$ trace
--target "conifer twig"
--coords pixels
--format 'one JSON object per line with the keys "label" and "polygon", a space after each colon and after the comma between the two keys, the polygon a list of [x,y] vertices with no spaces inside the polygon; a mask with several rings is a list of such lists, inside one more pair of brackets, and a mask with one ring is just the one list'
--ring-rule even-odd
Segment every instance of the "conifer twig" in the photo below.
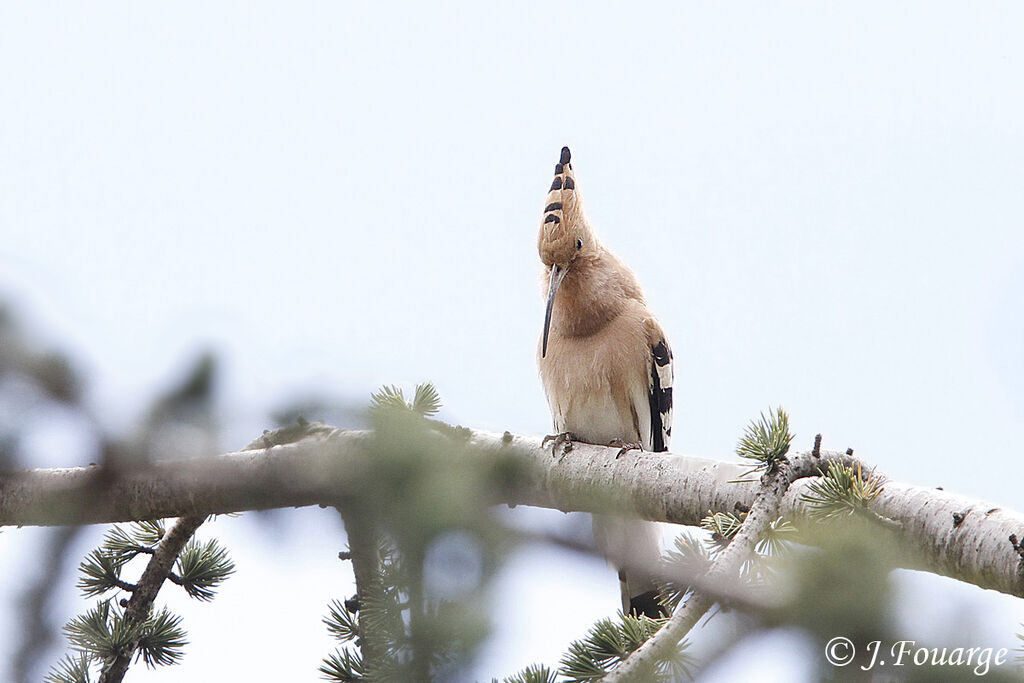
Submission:
{"label": "conifer twig", "polygon": [[[712,561],[706,576],[709,583],[734,581],[738,576],[741,565],[754,553],[755,547],[773,521],[778,518],[783,496],[793,479],[793,471],[788,462],[783,458],[761,477],[761,488],[742,525],[730,542]],[[671,651],[714,604],[714,597],[703,591],[694,591],[686,602],[678,606],[666,624],[630,656],[604,678],[605,683],[620,683],[639,680],[650,664]]]}
{"label": "conifer twig", "polygon": [[[160,542],[135,587],[124,613],[125,624],[138,624],[144,622],[150,614],[153,603],[161,587],[170,574],[172,566],[186,544],[206,518],[205,515],[179,518]],[[99,679],[99,683],[121,683],[139,646],[137,642],[105,665]]]}

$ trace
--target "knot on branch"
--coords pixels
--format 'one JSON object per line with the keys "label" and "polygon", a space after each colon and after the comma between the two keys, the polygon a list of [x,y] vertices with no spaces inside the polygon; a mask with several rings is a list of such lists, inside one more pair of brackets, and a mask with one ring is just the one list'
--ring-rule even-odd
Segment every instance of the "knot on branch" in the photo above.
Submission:
{"label": "knot on branch", "polygon": [[1018,585],[1024,589],[1024,542],[1021,541],[1016,534],[1009,534],[1009,541],[1013,550],[1018,556],[1018,560],[1016,573],[1017,577]]}
{"label": "knot on branch", "polygon": [[957,528],[961,525],[968,514],[969,510],[963,510],[965,511],[955,512],[952,513],[953,523],[953,527]]}
{"label": "knot on branch", "polygon": [[1015,534],[1010,534],[1009,540],[1014,551],[1018,555],[1023,566],[1024,564],[1024,542],[1018,540],[1018,536]]}

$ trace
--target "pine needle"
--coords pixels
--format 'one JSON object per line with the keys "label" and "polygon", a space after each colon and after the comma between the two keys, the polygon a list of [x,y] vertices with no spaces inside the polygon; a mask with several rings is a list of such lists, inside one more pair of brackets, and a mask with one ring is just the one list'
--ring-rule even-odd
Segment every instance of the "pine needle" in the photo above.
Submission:
{"label": "pine needle", "polygon": [[794,436],[790,433],[787,413],[780,407],[773,412],[770,408],[767,416],[762,412],[759,420],[751,422],[747,427],[736,448],[737,455],[746,459],[755,460],[758,464],[755,469],[763,469],[772,470],[779,461],[787,454]]}
{"label": "pine needle", "polygon": [[864,477],[859,463],[854,467],[835,462],[830,462],[824,476],[810,484],[802,499],[808,506],[811,516],[820,519],[831,519],[854,514],[866,510],[870,502],[879,496],[884,489],[884,478],[873,473]]}

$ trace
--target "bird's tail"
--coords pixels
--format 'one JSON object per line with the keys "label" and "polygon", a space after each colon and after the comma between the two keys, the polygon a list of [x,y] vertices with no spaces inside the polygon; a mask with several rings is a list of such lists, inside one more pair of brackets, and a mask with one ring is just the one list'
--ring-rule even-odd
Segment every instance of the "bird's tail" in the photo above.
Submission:
{"label": "bird's tail", "polygon": [[652,618],[658,618],[666,615],[667,611],[658,601],[658,588],[653,576],[643,568],[656,569],[661,558],[662,540],[660,528],[655,523],[594,514],[593,522],[595,539],[600,550],[613,562],[618,558],[623,560],[615,564],[628,564],[629,569],[619,568],[618,573],[620,584],[623,611],[628,614],[643,614]]}

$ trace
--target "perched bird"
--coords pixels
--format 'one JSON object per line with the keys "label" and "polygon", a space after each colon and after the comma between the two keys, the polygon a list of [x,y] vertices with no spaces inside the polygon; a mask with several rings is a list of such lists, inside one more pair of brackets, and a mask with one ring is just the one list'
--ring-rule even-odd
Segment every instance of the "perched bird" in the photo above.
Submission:
{"label": "perched bird", "polygon": [[[539,237],[539,255],[545,267],[547,295],[543,334],[538,355],[540,373],[553,418],[557,444],[567,440],[621,446],[619,456],[634,448],[657,452],[667,450],[671,431],[672,405],[672,355],[663,332],[647,306],[632,271],[598,241],[585,217],[571,162],[570,150],[563,146],[544,210]],[[601,549],[612,557],[628,557],[630,566],[656,566],[661,550],[661,535],[655,524],[595,515],[595,537]],[[658,616],[665,613],[657,601],[656,587],[650,576],[635,576],[619,570],[624,612]]]}

